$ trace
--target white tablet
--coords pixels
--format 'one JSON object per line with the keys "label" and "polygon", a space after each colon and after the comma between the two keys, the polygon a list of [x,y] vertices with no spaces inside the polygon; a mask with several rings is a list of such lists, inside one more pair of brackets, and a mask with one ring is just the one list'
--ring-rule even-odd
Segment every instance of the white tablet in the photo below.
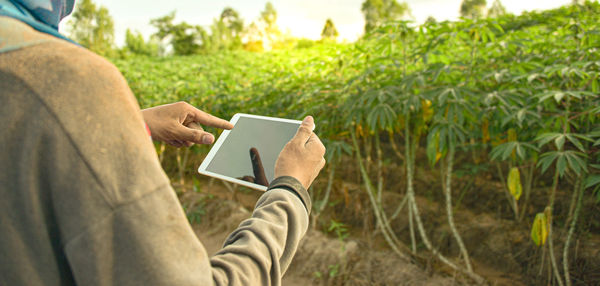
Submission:
{"label": "white tablet", "polygon": [[234,129],[223,131],[198,169],[199,173],[259,190],[266,191],[268,185],[274,178],[274,168],[276,160],[284,146],[292,139],[300,125],[302,121],[245,114],[238,113],[234,115],[230,122],[234,125]]}

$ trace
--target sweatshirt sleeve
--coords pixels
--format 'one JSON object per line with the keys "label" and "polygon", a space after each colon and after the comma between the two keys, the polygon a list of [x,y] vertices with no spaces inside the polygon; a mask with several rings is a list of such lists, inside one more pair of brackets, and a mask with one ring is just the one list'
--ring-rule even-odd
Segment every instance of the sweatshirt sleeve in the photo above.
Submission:
{"label": "sweatshirt sleeve", "polygon": [[67,245],[66,252],[78,284],[83,285],[281,285],[281,278],[290,264],[300,241],[307,229],[308,223],[307,213],[300,199],[289,191],[284,189],[273,189],[265,193],[258,201],[251,217],[240,224],[225,241],[225,246],[212,258],[207,257],[205,250],[194,234],[171,188],[166,185],[134,202],[117,209],[108,217],[74,239]]}
{"label": "sweatshirt sleeve", "polygon": [[298,246],[300,240],[306,232],[308,225],[308,216],[302,201],[294,194],[287,189],[277,188],[268,191],[259,199],[251,218],[246,220],[226,239],[224,248],[211,258],[211,262],[214,280],[216,285],[281,285],[281,278],[290,264]]}

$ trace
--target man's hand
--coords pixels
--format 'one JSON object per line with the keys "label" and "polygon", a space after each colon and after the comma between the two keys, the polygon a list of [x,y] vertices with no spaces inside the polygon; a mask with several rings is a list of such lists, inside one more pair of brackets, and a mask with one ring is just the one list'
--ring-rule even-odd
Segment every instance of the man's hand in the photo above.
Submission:
{"label": "man's hand", "polygon": [[176,147],[191,146],[194,144],[212,144],[214,141],[214,136],[203,129],[201,125],[225,129],[232,129],[233,125],[229,122],[206,113],[185,102],[178,102],[176,103],[163,105],[142,110],[143,117],[151,132],[152,138],[169,144]]}
{"label": "man's hand", "polygon": [[275,178],[282,176],[290,176],[298,179],[307,190],[325,164],[324,156],[326,149],[316,134],[312,132],[314,125],[314,120],[311,116],[307,116],[303,121],[296,134],[286,145],[280,153],[275,165]]}

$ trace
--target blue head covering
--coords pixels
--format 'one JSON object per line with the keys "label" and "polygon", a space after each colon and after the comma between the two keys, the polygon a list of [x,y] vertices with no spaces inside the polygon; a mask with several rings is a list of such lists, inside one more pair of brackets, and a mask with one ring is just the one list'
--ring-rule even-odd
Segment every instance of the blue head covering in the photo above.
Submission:
{"label": "blue head covering", "polygon": [[14,18],[26,23],[37,30],[71,42],[73,41],[60,34],[58,31],[58,25],[61,20],[72,12],[74,7],[74,0],[0,0],[0,16],[6,16]]}
{"label": "blue head covering", "polygon": [[29,11],[37,20],[48,25],[52,27],[58,31],[58,25],[61,20],[72,12],[74,5],[74,0],[11,0],[19,4]]}

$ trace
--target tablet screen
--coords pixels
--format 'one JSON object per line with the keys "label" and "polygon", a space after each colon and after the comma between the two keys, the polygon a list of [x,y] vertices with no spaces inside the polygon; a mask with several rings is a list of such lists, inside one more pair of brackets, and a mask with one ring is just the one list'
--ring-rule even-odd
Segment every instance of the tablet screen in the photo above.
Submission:
{"label": "tablet screen", "polygon": [[237,183],[257,189],[266,190],[266,186],[274,179],[274,168],[277,157],[283,148],[295,134],[301,122],[299,121],[241,114],[236,114],[231,121],[234,125],[234,129],[223,132],[200,167],[198,172],[211,176]]}

